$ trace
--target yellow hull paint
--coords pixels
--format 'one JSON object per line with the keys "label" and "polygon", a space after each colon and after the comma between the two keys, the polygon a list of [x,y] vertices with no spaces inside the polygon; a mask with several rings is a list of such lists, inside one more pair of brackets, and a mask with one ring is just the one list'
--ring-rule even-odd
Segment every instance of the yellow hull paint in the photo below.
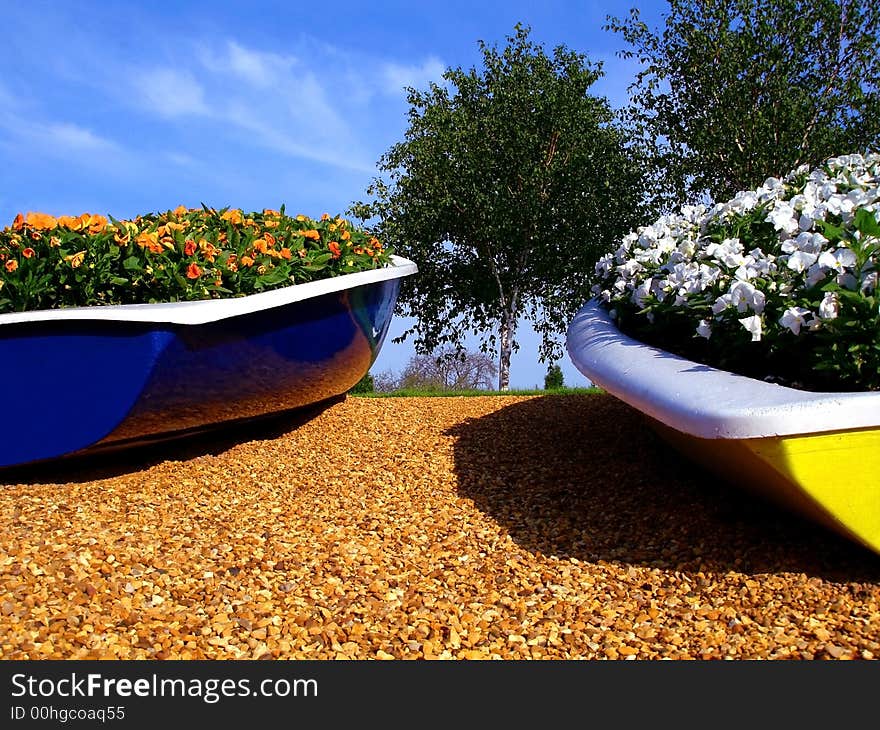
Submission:
{"label": "yellow hull paint", "polygon": [[880,428],[748,439],[707,439],[691,436],[652,420],[653,427],[668,441],[698,462],[739,486],[749,489],[880,553]]}

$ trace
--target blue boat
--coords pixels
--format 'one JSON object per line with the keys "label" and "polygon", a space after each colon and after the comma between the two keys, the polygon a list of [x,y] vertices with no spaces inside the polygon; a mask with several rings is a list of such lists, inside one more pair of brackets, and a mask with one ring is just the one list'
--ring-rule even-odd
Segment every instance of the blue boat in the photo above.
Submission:
{"label": "blue boat", "polygon": [[414,262],[394,256],[392,266],[305,283],[244,297],[187,302],[71,308],[0,314],[0,386],[4,411],[0,428],[0,467],[26,464],[65,456],[163,439],[223,424],[317,404],[344,394],[365,375],[379,353],[393,315],[402,278],[417,272]]}

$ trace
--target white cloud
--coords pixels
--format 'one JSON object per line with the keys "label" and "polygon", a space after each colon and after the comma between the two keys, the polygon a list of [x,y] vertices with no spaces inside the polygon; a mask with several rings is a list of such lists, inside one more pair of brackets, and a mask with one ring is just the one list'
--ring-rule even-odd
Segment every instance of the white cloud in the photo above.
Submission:
{"label": "white cloud", "polygon": [[181,167],[192,168],[198,166],[198,161],[190,155],[178,152],[166,152],[164,156],[169,161]]}
{"label": "white cloud", "polygon": [[116,143],[94,133],[90,130],[71,123],[54,123],[45,125],[38,125],[36,133],[45,140],[51,140],[56,147],[63,149],[75,151],[105,151],[119,147]]}
{"label": "white cloud", "polygon": [[241,79],[261,88],[268,87],[284,79],[296,62],[295,58],[281,55],[250,50],[245,48],[234,42],[228,42],[227,47],[228,53],[227,64],[229,71]]}
{"label": "white cloud", "polygon": [[441,61],[434,57],[430,57],[419,65],[403,65],[392,63],[385,63],[382,68],[382,76],[385,93],[397,94],[402,93],[406,87],[421,89],[426,88],[430,82],[441,83],[445,67]]}
{"label": "white cloud", "polygon": [[203,88],[190,73],[165,67],[147,70],[134,77],[134,84],[141,97],[141,102],[148,108],[161,116],[172,117],[194,114],[209,114],[209,107],[206,103]]}
{"label": "white cloud", "polygon": [[10,113],[2,113],[0,117],[0,127],[16,145],[26,145],[31,154],[48,154],[58,156],[74,156],[84,153],[99,152],[103,154],[122,152],[122,148],[115,142],[79,125],[68,122],[41,122],[23,118]]}
{"label": "white cloud", "polygon": [[263,116],[244,106],[236,105],[228,108],[226,118],[240,128],[252,134],[258,144],[285,155],[306,159],[360,172],[372,172],[374,167],[363,161],[356,148],[351,153],[352,146],[347,140],[333,139],[315,140],[320,135],[312,131],[311,135],[292,132],[267,122]]}

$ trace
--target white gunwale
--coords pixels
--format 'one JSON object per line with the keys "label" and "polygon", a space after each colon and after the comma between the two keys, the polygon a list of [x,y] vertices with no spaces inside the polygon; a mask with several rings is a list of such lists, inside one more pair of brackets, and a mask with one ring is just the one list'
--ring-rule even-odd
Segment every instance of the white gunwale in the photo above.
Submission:
{"label": "white gunwale", "polygon": [[598,301],[590,300],[578,312],[568,328],[566,345],[570,358],[579,371],[607,392],[673,429],[703,439],[745,439],[810,434],[880,427],[880,392],[821,393],[798,390],[716,369],[645,344],[622,333]]}
{"label": "white gunwale", "polygon": [[242,297],[166,303],[73,307],[0,314],[0,325],[48,321],[112,321],[165,323],[189,325],[203,324],[274,308],[327,294],[410,275],[417,272],[416,263],[398,256],[391,256],[392,265],[366,271],[352,273],[284,287]]}

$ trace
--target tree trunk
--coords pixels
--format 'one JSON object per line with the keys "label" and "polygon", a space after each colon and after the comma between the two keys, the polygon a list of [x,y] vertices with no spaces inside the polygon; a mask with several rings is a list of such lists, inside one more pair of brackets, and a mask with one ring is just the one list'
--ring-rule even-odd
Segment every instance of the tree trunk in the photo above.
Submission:
{"label": "tree trunk", "polygon": [[509,375],[512,346],[516,328],[516,319],[515,310],[516,294],[514,294],[511,307],[502,316],[499,328],[499,338],[500,342],[499,355],[498,382],[500,391],[509,391]]}

